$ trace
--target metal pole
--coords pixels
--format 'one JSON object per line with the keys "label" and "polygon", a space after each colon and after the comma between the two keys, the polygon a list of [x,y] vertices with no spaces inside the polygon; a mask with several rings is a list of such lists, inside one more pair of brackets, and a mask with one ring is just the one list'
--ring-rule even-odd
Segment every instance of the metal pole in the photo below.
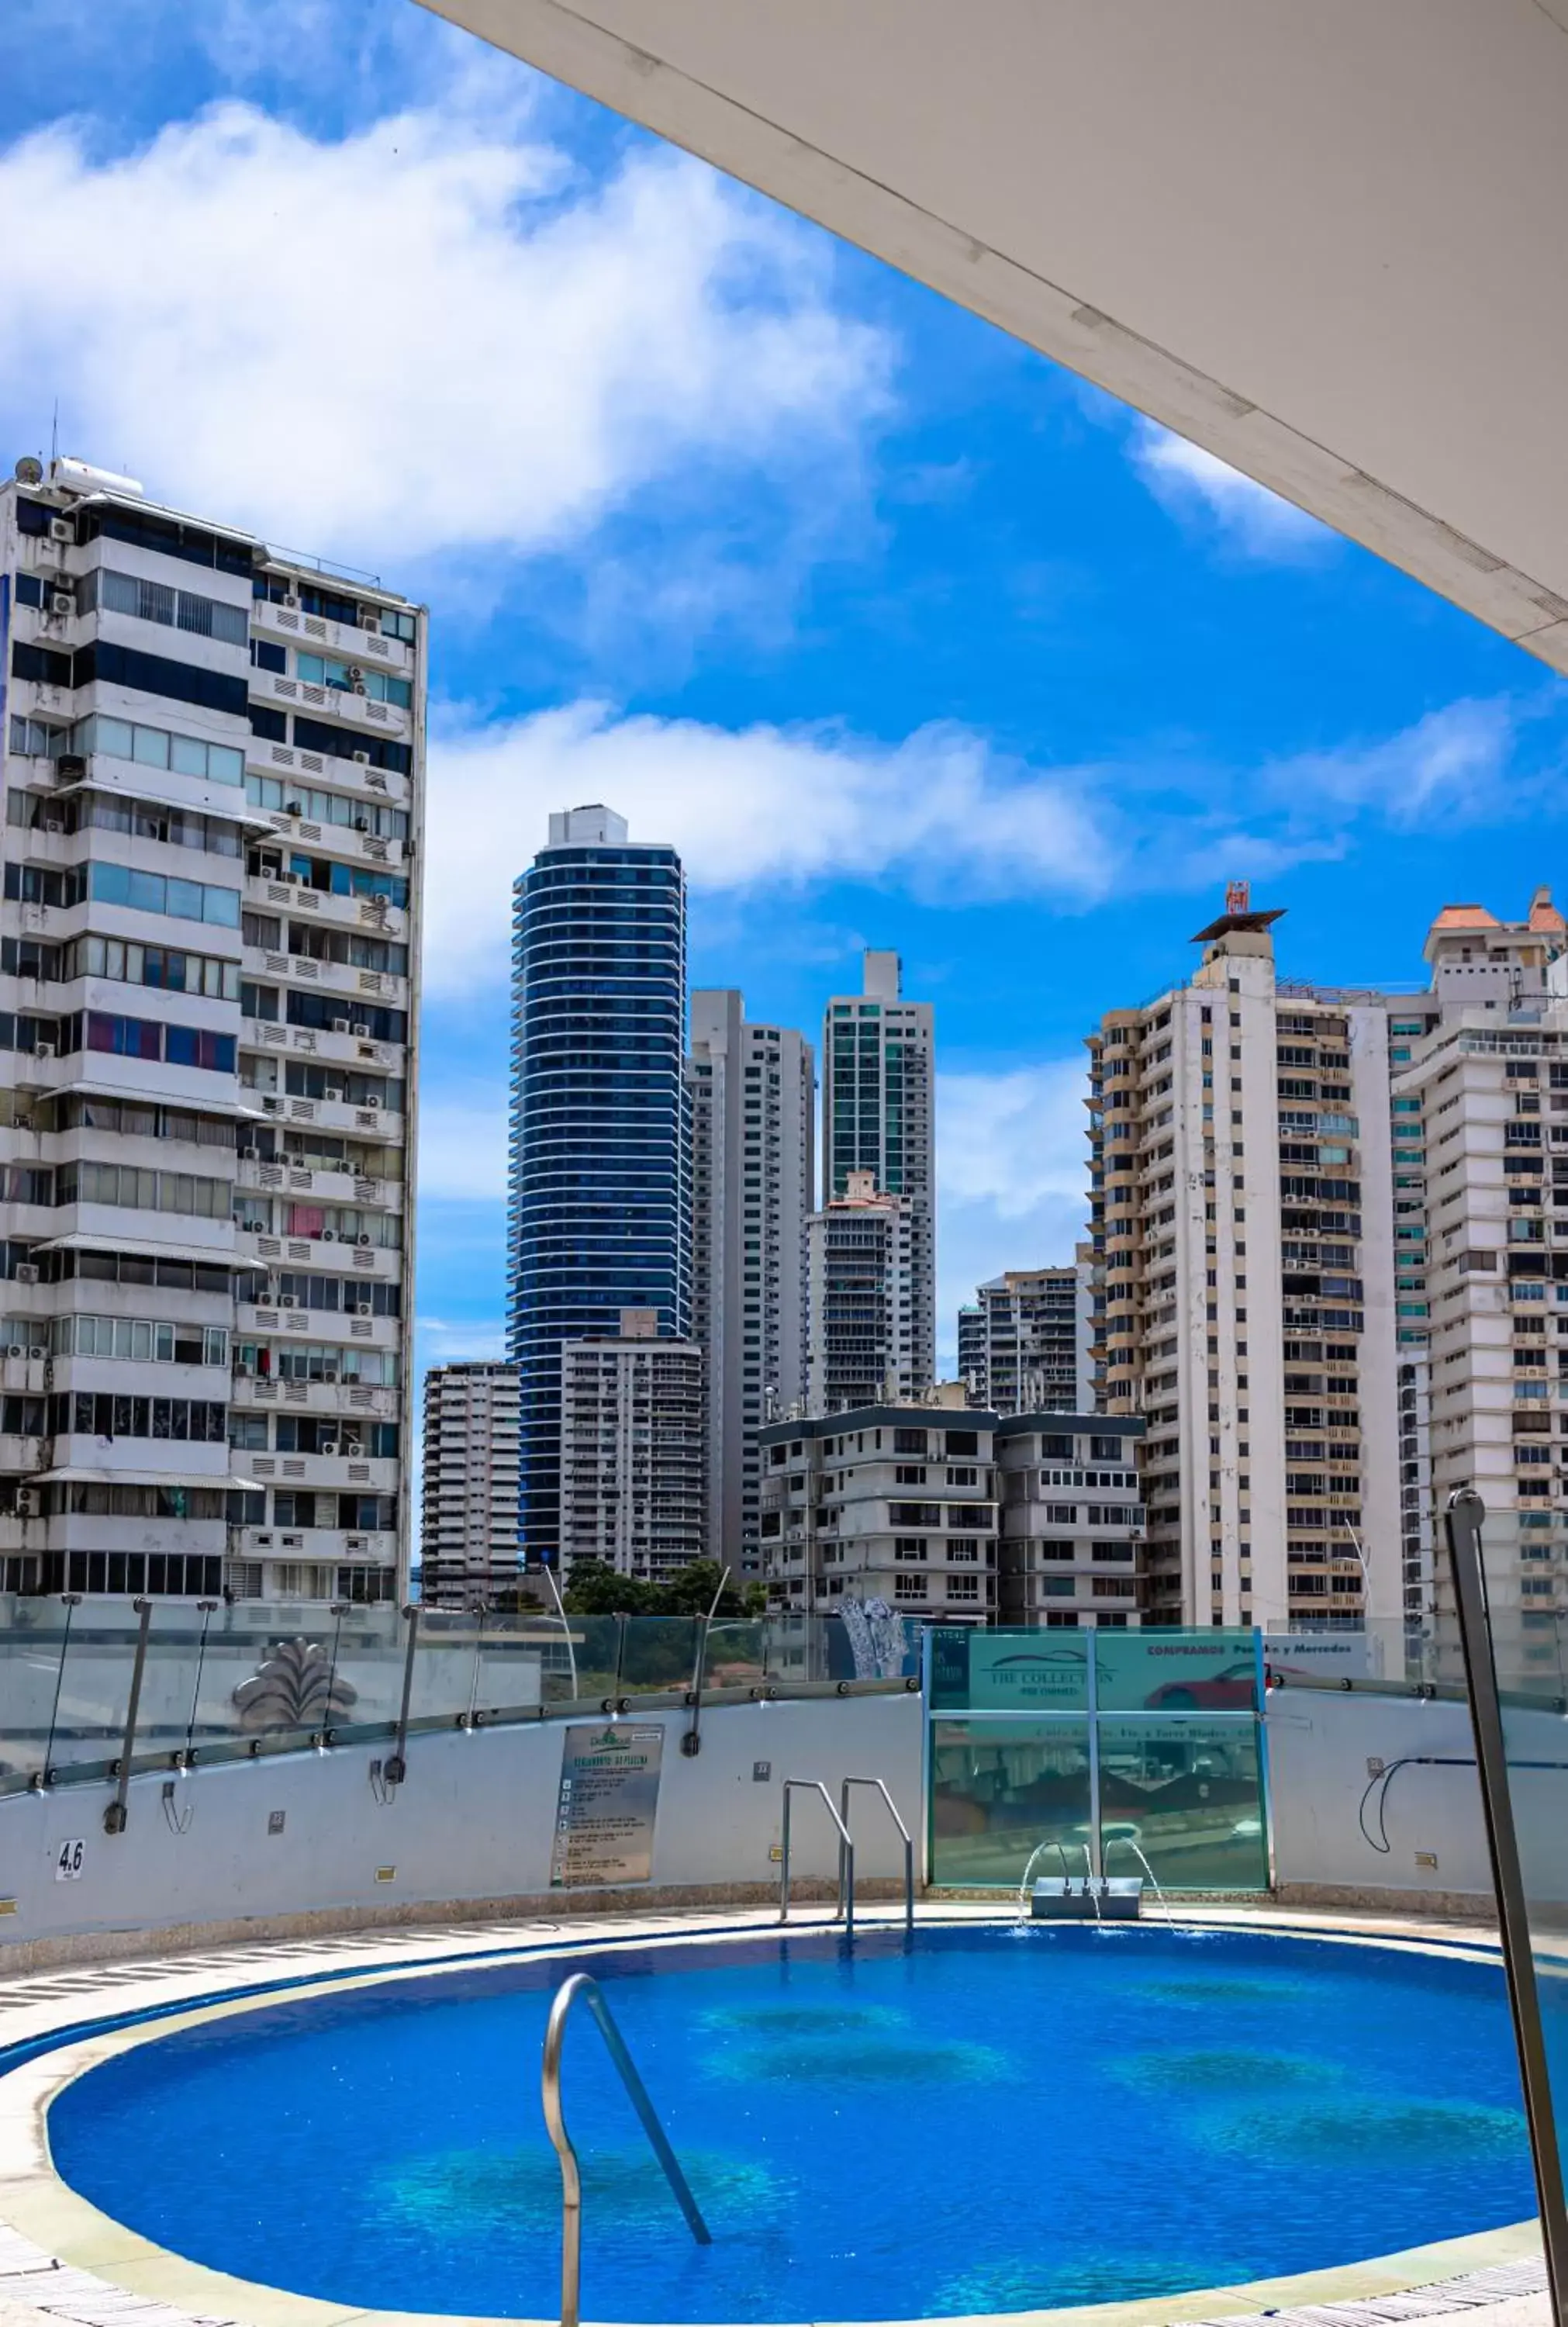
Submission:
{"label": "metal pole", "polygon": [[542,2105],[549,2136],[560,2160],[563,2185],[561,2327],[579,2327],[581,2263],[581,2183],[575,2151],[565,2121],[561,2090],[561,2056],[566,2024],[574,2003],[581,1996],[589,2008],[695,2239],[701,2245],[712,2244],[711,2234],[596,1980],[586,1973],[576,1973],[565,1981],[554,1998],[546,2033],[541,2073]]}
{"label": "metal pole", "polygon": [[836,1920],[841,1908],[844,1913],[846,1939],[854,1939],[854,1859],[853,1840],[823,1781],[786,1778],[783,1783],[783,1808],[780,1857],[780,1903],[779,1920],[781,1924],[788,1920],[790,1834],[790,1795],[794,1790],[809,1790],[820,1796],[839,1837],[840,1863],[840,1899],[829,1921]]}
{"label": "metal pole", "polygon": [[132,1603],[140,1619],[121,1755],[118,1763],[117,1798],[103,1812],[103,1826],[106,1835],[116,1836],[124,1832],[128,1823],[128,1794],[130,1771],[146,1655],[152,1605],[150,1599],[139,1598]]}
{"label": "metal pole", "polygon": [[570,1627],[554,1566],[546,1562],[543,1570],[550,1585],[564,1633],[568,1655],[572,1683],[572,1701],[577,1702],[580,1693],[574,1650]]}
{"label": "metal pole", "polygon": [[219,1604],[216,1601],[202,1600],[198,1603],[198,1610],[203,1616],[184,1756],[187,1766],[192,1761],[194,1753],[193,1740],[199,1708],[201,1688],[204,1668],[205,1651],[211,1615]]}
{"label": "metal pole", "polygon": [[1097,1691],[1097,1661],[1095,1630],[1087,1632],[1086,1664],[1086,1688],[1087,1716],[1087,1748],[1089,1790],[1089,1846],[1091,1881],[1103,1888],[1104,1875],[1101,1828],[1101,1786],[1099,1749]]}
{"label": "metal pole", "polygon": [[324,1747],[332,1743],[332,1702],[343,1616],[350,1611],[350,1603],[340,1602],[332,1603],[330,1610],[334,1618],[334,1631],[329,1665],[326,1694],[322,1710],[322,1724],[316,1742]]}
{"label": "metal pole", "polygon": [[393,1754],[383,1766],[383,1782],[388,1785],[399,1785],[405,1780],[406,1773],[406,1745],[411,1707],[415,1659],[420,1614],[419,1603],[408,1603],[403,1612],[409,1626],[399,1717]]}
{"label": "metal pole", "polygon": [[1528,1923],[1528,1914],[1514,1818],[1481,1554],[1482,1499],[1472,1487],[1451,1494],[1445,1521],[1478,1771],[1535,2174],[1553,2314],[1558,2327],[1568,2326],[1568,2217]]}
{"label": "metal pole", "polygon": [[51,1768],[74,1610],[81,1603],[81,1593],[68,1593],[61,1595],[66,1615],[48,1735],[40,1779],[46,1787],[51,1781]]}

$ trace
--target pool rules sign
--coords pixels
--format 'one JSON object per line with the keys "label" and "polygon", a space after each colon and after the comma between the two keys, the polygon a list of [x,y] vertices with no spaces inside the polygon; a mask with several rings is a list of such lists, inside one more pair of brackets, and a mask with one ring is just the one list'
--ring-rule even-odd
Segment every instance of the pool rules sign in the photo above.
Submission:
{"label": "pool rules sign", "polygon": [[552,1887],[603,1886],[650,1881],[664,1732],[659,1727],[614,1723],[569,1725],[565,1732],[550,1878]]}

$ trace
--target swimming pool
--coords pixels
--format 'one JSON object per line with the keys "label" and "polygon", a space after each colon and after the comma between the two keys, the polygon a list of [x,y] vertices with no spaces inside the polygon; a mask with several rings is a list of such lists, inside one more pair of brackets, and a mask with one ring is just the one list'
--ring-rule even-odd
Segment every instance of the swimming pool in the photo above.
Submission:
{"label": "swimming pool", "polygon": [[711,2248],[693,2246],[586,2015],[575,2017],[565,2047],[565,2110],[583,2164],[583,2316],[630,2322],[900,2319],[1062,2306],[1306,2271],[1516,2221],[1535,2210],[1502,1976],[1495,1964],[1400,1949],[1231,1932],[967,1926],[863,1935],[851,1953],[827,1934],[645,1946],[481,1967],[287,1998],[136,2043],[61,2089],[48,2119],[55,2167],[79,2193],[154,2243],[226,2273],[355,2307],[549,2318],[558,2304],[560,2180],[540,2119],[537,2068],[550,1994],[572,1968],[598,1975],[714,2231]]}

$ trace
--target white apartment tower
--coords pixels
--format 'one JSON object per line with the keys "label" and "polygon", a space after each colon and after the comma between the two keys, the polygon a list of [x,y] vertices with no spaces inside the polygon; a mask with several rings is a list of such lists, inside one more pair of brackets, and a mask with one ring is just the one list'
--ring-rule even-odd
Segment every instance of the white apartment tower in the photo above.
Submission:
{"label": "white apartment tower", "polygon": [[425,1605],[453,1610],[491,1604],[500,1592],[516,1584],[519,1564],[519,1373],[515,1364],[474,1360],[432,1369],[426,1373],[424,1413],[421,1551],[422,1599]]}
{"label": "white apartment tower", "polygon": [[623,1310],[619,1335],[573,1339],[562,1344],[560,1517],[561,1559],[568,1574],[574,1562],[592,1559],[646,1582],[658,1583],[704,1555],[704,1474],[703,1352],[695,1341],[659,1334],[656,1310]]}
{"label": "white apartment tower", "polygon": [[[1409,1021],[1413,1039],[1397,1045],[1394,1104],[1398,1137],[1414,1175],[1424,1173],[1423,1275],[1407,1281],[1430,1317],[1429,1364],[1412,1357],[1405,1415],[1414,1480],[1421,1482],[1423,1434],[1434,1519],[1455,1488],[1473,1485],[1484,1498],[1488,1599],[1504,1672],[1554,1661],[1565,1594],[1563,1402],[1568,1396],[1568,930],[1547,890],[1536,891],[1526,920],[1505,923],[1479,904],[1451,904],[1438,914],[1424,948],[1433,976],[1430,1005]],[[1444,1562],[1418,1538],[1408,1545],[1411,1612],[1442,1620],[1452,1603]]]}
{"label": "white apartment tower", "polygon": [[909,1205],[913,1254],[910,1288],[911,1383],[918,1393],[933,1384],[936,1373],[935,1231],[934,1020],[931,1005],[903,999],[900,958],[894,951],[865,950],[862,995],[830,998],[825,1013],[823,1050],[822,1195],[824,1204],[848,1194],[850,1173],[872,1173],[878,1192],[903,1199]]}
{"label": "white apartment tower", "polygon": [[369,1602],[399,1599],[407,1584],[414,1117],[425,631],[424,615],[391,592],[275,554],[243,529],[153,504],[132,481],[60,459],[23,463],[0,490],[0,640],[5,685],[4,901],[0,904],[0,1266],[5,1279],[0,1467],[0,1589]]}
{"label": "white apartment tower", "polygon": [[975,1304],[959,1312],[959,1373],[971,1386],[975,1401],[1004,1416],[1032,1409],[1075,1411],[1079,1398],[1081,1286],[1078,1264],[1028,1270],[1010,1270],[977,1287]]}
{"label": "white apartment tower", "polygon": [[1388,1004],[1384,996],[1277,983],[1270,928],[1279,914],[1251,911],[1244,883],[1235,885],[1225,915],[1199,933],[1202,964],[1189,982],[1141,1008],[1109,1013],[1090,1042],[1093,1238],[1104,1267],[1103,1338],[1095,1348],[1107,1416],[1143,1412],[1148,1537],[1138,1580],[1145,1622],[1287,1625],[1306,1619],[1397,1617],[1403,1595]]}
{"label": "white apartment tower", "polygon": [[809,1319],[807,1408],[816,1416],[864,1405],[904,1403],[928,1391],[916,1290],[926,1248],[921,1218],[913,1199],[878,1192],[872,1171],[851,1171],[846,1192],[810,1216],[807,1225]]}
{"label": "white apartment tower", "polygon": [[815,1065],[811,1046],[794,1030],[747,1023],[740,992],[709,989],[692,993],[687,1078],[693,1104],[693,1334],[703,1349],[706,1437],[705,1556],[748,1573],[759,1567],[759,1428],[806,1395],[807,1292],[806,1221],[813,1209]]}

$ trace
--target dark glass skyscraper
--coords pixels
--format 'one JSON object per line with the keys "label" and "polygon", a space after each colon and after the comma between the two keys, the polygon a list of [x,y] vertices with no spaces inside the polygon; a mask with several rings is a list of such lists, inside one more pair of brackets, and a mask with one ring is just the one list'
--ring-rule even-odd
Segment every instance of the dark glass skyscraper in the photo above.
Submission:
{"label": "dark glass skyscraper", "polygon": [[559,1466],[562,1342],[581,1336],[617,1333],[623,1308],[654,1310],[661,1333],[685,1335],[691,1325],[690,1103],[683,1074],[686,985],[684,879],[678,856],[668,846],[630,843],[624,819],[597,804],[551,815],[548,844],[514,885],[513,1008],[509,1215],[509,1354],[521,1368],[521,1528],[527,1557],[555,1562],[559,1544]]}

